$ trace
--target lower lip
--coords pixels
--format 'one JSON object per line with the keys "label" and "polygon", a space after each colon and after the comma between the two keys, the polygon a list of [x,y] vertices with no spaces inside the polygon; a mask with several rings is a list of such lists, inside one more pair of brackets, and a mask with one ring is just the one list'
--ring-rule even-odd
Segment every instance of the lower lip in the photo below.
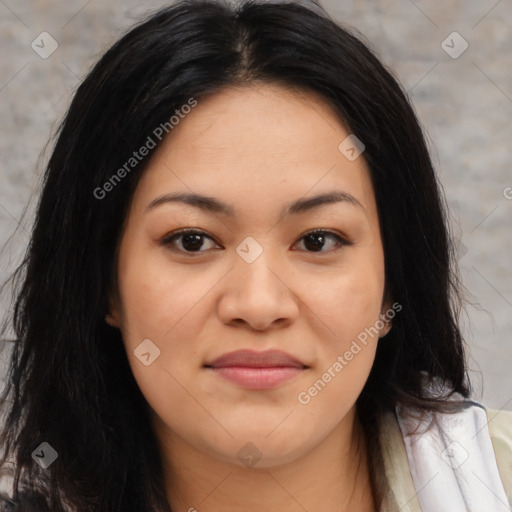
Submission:
{"label": "lower lip", "polygon": [[304,369],[293,367],[270,367],[264,368],[242,367],[219,367],[210,369],[225,379],[245,388],[255,390],[261,390],[270,389],[277,386],[282,383],[291,379],[301,373]]}

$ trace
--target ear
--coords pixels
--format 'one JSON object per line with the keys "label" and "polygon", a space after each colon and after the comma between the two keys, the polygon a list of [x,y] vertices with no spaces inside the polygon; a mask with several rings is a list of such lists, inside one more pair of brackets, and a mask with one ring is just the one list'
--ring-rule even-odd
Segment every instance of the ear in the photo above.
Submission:
{"label": "ear", "polygon": [[115,328],[120,328],[120,324],[119,313],[117,305],[113,298],[109,296],[109,304],[108,311],[105,316],[105,322],[109,325]]}
{"label": "ear", "polygon": [[379,330],[379,339],[384,337],[388,334],[392,327],[392,319],[395,315],[395,311],[392,307],[392,302],[391,298],[387,297],[383,302],[380,315],[380,319],[384,325]]}

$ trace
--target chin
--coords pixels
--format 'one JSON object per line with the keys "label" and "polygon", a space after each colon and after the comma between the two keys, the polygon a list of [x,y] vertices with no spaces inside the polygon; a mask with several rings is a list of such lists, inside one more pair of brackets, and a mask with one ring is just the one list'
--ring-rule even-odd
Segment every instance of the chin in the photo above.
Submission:
{"label": "chin", "polygon": [[297,435],[298,428],[294,434],[288,431],[284,431],[279,435],[265,427],[259,432],[255,432],[254,426],[246,431],[233,432],[234,437],[226,447],[217,445],[210,447],[214,451],[211,455],[228,463],[251,469],[260,469],[276,467],[291,463],[301,457],[311,449],[311,439],[307,442]]}

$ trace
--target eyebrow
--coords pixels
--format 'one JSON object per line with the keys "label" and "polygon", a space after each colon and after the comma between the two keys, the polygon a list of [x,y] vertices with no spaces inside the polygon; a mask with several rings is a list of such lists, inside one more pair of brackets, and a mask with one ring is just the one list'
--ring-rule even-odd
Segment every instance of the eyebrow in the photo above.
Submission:
{"label": "eyebrow", "polygon": [[[234,217],[237,211],[230,205],[212,197],[193,193],[170,193],[158,197],[152,201],[146,206],[144,211],[146,212],[160,205],[177,202],[187,204],[207,212]],[[307,198],[301,198],[293,202],[285,207],[282,216],[298,214],[303,213],[328,204],[339,203],[346,203],[364,209],[363,205],[356,198],[350,194],[342,191],[335,190]]]}

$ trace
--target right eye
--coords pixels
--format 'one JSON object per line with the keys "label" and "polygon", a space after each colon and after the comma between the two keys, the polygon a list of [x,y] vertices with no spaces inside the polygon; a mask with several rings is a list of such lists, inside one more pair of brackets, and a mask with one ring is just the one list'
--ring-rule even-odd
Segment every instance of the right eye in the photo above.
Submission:
{"label": "right eye", "polygon": [[[217,245],[212,238],[204,232],[193,228],[186,228],[169,234],[164,237],[161,242],[162,244],[167,246],[173,251],[187,254],[200,253],[206,252],[206,250],[201,250],[204,244],[204,239],[207,239],[213,242]],[[178,249],[176,241],[177,242],[180,247]]]}

